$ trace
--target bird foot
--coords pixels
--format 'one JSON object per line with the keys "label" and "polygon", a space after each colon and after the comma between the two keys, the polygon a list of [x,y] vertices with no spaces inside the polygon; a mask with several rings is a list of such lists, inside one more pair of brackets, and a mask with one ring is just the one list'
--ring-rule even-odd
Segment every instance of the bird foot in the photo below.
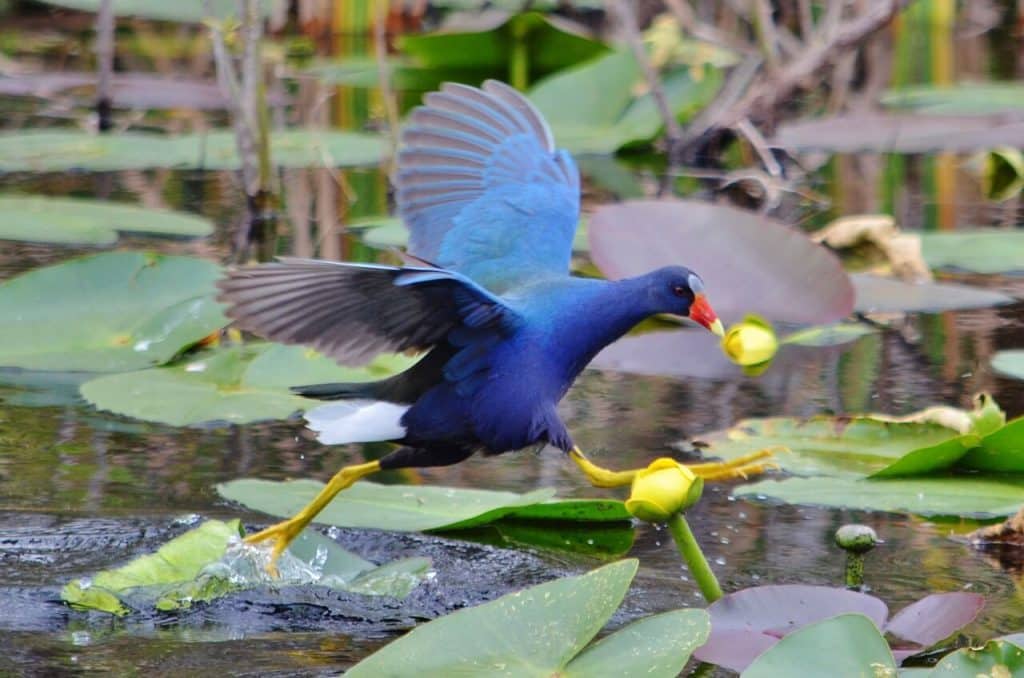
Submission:
{"label": "bird foot", "polygon": [[745,479],[753,475],[758,475],[767,471],[780,469],[779,464],[773,461],[761,461],[772,456],[772,451],[768,448],[723,462],[711,462],[696,464],[688,464],[687,467],[697,475],[709,481],[715,481],[737,479]]}
{"label": "bird foot", "polygon": [[244,543],[251,546],[263,545],[267,542],[272,541],[269,560],[265,567],[268,574],[275,579],[279,577],[277,562],[281,555],[308,524],[308,521],[294,517],[271,526],[244,538]]}

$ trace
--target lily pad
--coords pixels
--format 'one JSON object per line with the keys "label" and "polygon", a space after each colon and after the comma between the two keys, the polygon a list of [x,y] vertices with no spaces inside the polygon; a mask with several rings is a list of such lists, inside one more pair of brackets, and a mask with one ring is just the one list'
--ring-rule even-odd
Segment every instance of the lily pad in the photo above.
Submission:
{"label": "lily pad", "polygon": [[495,522],[473,528],[453,530],[451,534],[458,539],[478,542],[506,548],[510,546],[524,546],[607,559],[622,557],[631,551],[636,534],[631,522],[603,522],[599,523],[558,521],[558,522],[527,520],[506,517]]}
{"label": "lily pad", "polygon": [[262,585],[280,587],[312,584],[369,595],[405,596],[422,581],[431,564],[426,558],[409,558],[378,566],[344,550],[333,541],[314,531],[306,531],[296,539],[278,562],[279,576],[273,579],[266,573],[264,560],[252,549],[240,545],[241,528],[238,520],[224,522],[211,520],[170,541],[153,554],[141,556],[121,567],[68,583],[61,592],[61,598],[75,609],[96,610],[124,616],[133,610],[157,609],[163,611],[187,609],[196,603],[209,601],[233,592]]}
{"label": "lily pad", "polygon": [[[237,169],[240,165],[232,131],[223,131],[175,136],[137,132],[100,135],[70,130],[36,130],[0,134],[0,172],[90,170],[94,171],[157,168],[204,169]],[[387,145],[382,136],[353,132],[298,130],[275,130],[271,135],[271,156],[273,165],[287,167],[343,167],[378,164],[387,154]]]}
{"label": "lily pad", "polygon": [[779,481],[767,480],[735,488],[734,494],[740,497],[761,500],[772,500],[795,504],[907,513],[929,516],[959,516],[982,519],[1003,517],[1014,514],[1024,502],[1024,479],[1002,476],[967,475],[954,477],[924,477],[908,479],[868,479],[853,477],[833,477],[791,478]]}
{"label": "lily pad", "polygon": [[213,233],[213,224],[208,219],[185,213],[96,200],[0,195],[0,239],[59,244],[107,245],[117,242],[119,232],[124,232],[185,237],[201,237]]}
{"label": "lily pad", "polygon": [[367,366],[358,368],[344,367],[310,349],[298,346],[255,344],[207,351],[192,357],[186,362],[168,367],[130,372],[99,377],[81,385],[81,395],[95,407],[140,419],[178,426],[186,426],[215,421],[235,423],[286,418],[321,402],[291,394],[288,387],[320,383],[368,381],[387,377],[412,365],[416,359],[403,356],[380,356]]}
{"label": "lily pad", "polygon": [[758,657],[743,674],[744,678],[774,678],[797,675],[825,675],[836,678],[861,678],[865,676],[896,675],[896,662],[880,631],[868,617],[860,614],[844,614],[809,625],[788,636]]}
{"label": "lily pad", "polygon": [[1009,81],[1005,82],[964,82],[951,85],[920,85],[904,87],[887,90],[881,97],[881,103],[888,108],[907,109],[931,115],[964,115],[1004,113],[1024,110],[1024,86],[1020,82]]}
{"label": "lily pad", "polygon": [[1007,376],[1019,379],[1024,379],[1024,350],[1005,350],[997,352],[993,357],[991,362],[992,367],[995,371]]}
{"label": "lily pad", "polygon": [[[651,96],[643,85],[643,75],[630,50],[622,49],[582,64],[563,70],[541,81],[529,93],[529,97],[546,118],[552,129],[558,146],[580,154],[610,154],[627,145],[648,142],[654,138],[663,127],[663,120]],[[715,97],[721,82],[718,69],[705,69],[702,79],[695,79],[690,69],[683,68],[664,74],[662,82],[670,108],[682,119],[688,118]]]}
{"label": "lily pad", "polygon": [[802,324],[817,324],[838,321],[853,311],[854,290],[837,257],[824,248],[811,242],[804,234],[780,222],[740,209],[689,200],[677,201],[633,201],[600,207],[591,218],[589,231],[591,256],[599,268],[611,279],[640,275],[661,266],[684,265],[696,271],[704,280],[710,302],[727,326],[752,312],[772,321],[785,321]]}
{"label": "lily pad", "polygon": [[920,234],[922,243],[922,253],[927,264],[934,269],[952,269],[987,274],[1018,272],[1024,271],[1024,230],[992,229],[973,229],[969,231],[955,232],[929,232]]}
{"label": "lily pad", "polygon": [[982,648],[963,648],[951,653],[942,659],[927,675],[937,678],[977,678],[981,676],[1016,676],[1024,674],[1024,648],[1006,640],[990,640]]}
{"label": "lily pad", "polygon": [[[205,0],[184,0],[177,2],[168,2],[164,0],[118,0],[112,4],[115,16],[131,16],[140,18],[187,23],[198,23],[207,18]],[[101,0],[41,0],[48,4],[71,9],[89,12],[98,12]],[[223,19],[237,17],[238,3],[234,0],[209,0],[213,18]],[[263,0],[261,6],[263,15],[268,16],[272,10],[273,0]]]}
{"label": "lily pad", "polygon": [[113,252],[75,259],[57,265],[36,269],[0,284],[0,316],[6,319],[4,332],[0,333],[0,365],[43,370],[68,371],[115,371],[136,369],[165,363],[185,349],[228,323],[213,297],[215,280],[221,275],[220,266],[194,258],[127,252]]}
{"label": "lily pad", "polygon": [[850,275],[856,292],[855,310],[862,313],[936,312],[950,310],[959,310],[990,307],[1014,303],[1014,298],[1001,292],[962,284],[929,282],[913,283],[862,273]]}
{"label": "lily pad", "polygon": [[492,602],[450,614],[413,630],[354,666],[346,675],[353,677],[397,675],[468,675],[485,674],[588,677],[599,678],[638,675],[669,678],[679,674],[693,650],[703,642],[709,630],[707,615],[703,610],[678,610],[642,619],[589,646],[585,647],[617,609],[637,569],[636,559],[616,562],[580,576],[560,579],[504,596]]}
{"label": "lily pad", "polygon": [[[316,522],[336,526],[404,531],[460,529],[478,526],[506,517],[534,520],[571,521],[590,523],[622,521],[627,514],[621,503],[608,500],[582,503],[578,500],[550,501],[555,492],[549,487],[522,494],[508,492],[428,486],[383,485],[370,482],[359,482],[338,495],[317,517]],[[254,479],[240,479],[217,485],[217,491],[223,498],[240,503],[248,508],[281,517],[289,517],[311,501],[324,486],[313,479],[277,482]]]}
{"label": "lily pad", "polygon": [[712,631],[707,643],[694,654],[697,658],[741,673],[759,656],[787,636],[801,632],[805,627],[842,614],[857,614],[866,616],[878,628],[899,638],[898,649],[893,650],[897,660],[901,660],[946,638],[974,620],[984,605],[984,598],[978,594],[960,592],[932,594],[906,607],[887,622],[888,610],[884,602],[873,596],[840,588],[799,585],[775,585],[749,588],[728,594],[710,605],[708,611],[711,617]]}

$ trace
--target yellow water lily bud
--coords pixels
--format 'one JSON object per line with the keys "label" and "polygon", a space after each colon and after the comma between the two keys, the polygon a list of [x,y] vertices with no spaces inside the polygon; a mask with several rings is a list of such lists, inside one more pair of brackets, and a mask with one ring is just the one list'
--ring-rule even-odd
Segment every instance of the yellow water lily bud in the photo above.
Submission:
{"label": "yellow water lily bud", "polygon": [[658,458],[645,469],[637,471],[632,483],[630,496],[625,503],[626,509],[636,518],[649,522],[666,522],[674,515],[694,505],[701,497],[703,486],[703,480],[687,467],[670,458]]}
{"label": "yellow water lily bud", "polygon": [[756,316],[748,315],[743,321],[730,327],[721,343],[722,348],[726,355],[735,363],[742,366],[753,366],[768,362],[774,356],[778,349],[778,341],[774,330],[768,322]]}

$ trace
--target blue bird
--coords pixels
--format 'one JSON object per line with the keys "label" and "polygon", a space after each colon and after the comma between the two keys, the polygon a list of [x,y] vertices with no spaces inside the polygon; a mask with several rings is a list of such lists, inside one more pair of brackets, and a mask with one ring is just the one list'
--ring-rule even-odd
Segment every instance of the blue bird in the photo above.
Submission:
{"label": "blue bird", "polygon": [[[580,176],[570,153],[556,148],[551,130],[531,103],[508,85],[488,80],[481,89],[448,83],[412,112],[404,130],[395,179],[398,211],[410,230],[409,266],[392,266],[284,258],[272,263],[232,270],[219,284],[228,314],[241,327],[280,342],[308,345],[346,365],[362,364],[382,352],[425,351],[420,361],[399,375],[371,383],[311,385],[293,389],[301,395],[335,402],[308,411],[306,418],[324,444],[390,440],[402,446],[377,461],[347,467],[338,472],[315,500],[293,517],[249,537],[250,542],[273,541],[272,562],[334,496],[360,478],[383,469],[453,465],[479,451],[492,455],[545,443],[567,452],[596,485],[607,486],[614,474],[587,461],[555,409],[578,375],[599,351],[651,315],[665,313],[688,317],[721,337],[723,329],[707,300],[701,277],[681,265],[663,268],[638,277],[611,282],[569,275],[572,242],[580,212]],[[761,466],[732,462],[694,466],[703,477],[731,477],[761,470]]]}

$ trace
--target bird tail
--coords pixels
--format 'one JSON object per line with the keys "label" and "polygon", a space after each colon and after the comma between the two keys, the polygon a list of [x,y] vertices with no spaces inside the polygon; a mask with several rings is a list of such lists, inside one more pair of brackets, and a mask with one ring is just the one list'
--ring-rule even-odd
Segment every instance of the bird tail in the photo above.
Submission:
{"label": "bird tail", "polygon": [[296,386],[289,388],[293,393],[305,397],[327,401],[357,399],[380,400],[381,381],[345,383],[330,383]]}

